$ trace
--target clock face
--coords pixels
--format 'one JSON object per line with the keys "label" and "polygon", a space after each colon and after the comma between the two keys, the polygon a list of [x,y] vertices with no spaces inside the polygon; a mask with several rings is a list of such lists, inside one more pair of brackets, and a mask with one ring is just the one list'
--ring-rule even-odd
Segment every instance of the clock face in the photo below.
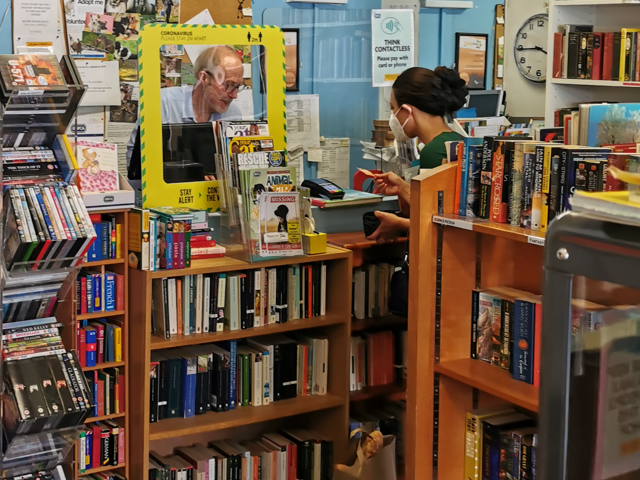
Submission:
{"label": "clock face", "polygon": [[541,83],[546,81],[547,63],[548,23],[549,23],[547,15],[543,14],[539,14],[533,16],[526,20],[520,28],[516,36],[514,43],[514,55],[516,63],[521,74],[530,81]]}

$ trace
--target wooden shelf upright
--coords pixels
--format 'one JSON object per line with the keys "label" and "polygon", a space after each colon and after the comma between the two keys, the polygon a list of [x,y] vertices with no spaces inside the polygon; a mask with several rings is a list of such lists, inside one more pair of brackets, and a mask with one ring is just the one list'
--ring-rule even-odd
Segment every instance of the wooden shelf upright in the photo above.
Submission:
{"label": "wooden shelf upright", "polygon": [[[346,462],[348,431],[350,317],[351,307],[351,251],[330,246],[325,254],[266,261],[252,264],[229,257],[192,262],[192,268],[151,272],[130,268],[129,294],[133,300],[129,311],[136,321],[131,323],[129,333],[135,340],[129,346],[131,379],[137,390],[130,400],[131,427],[136,434],[131,445],[128,466],[132,479],[144,479],[147,473],[149,451],[153,450],[163,455],[170,454],[175,447],[226,439],[249,440],[261,434],[289,427],[308,428],[334,441],[334,462]],[[322,396],[307,396],[274,402],[265,406],[243,407],[225,412],[209,412],[189,418],[164,419],[156,423],[150,423],[150,360],[152,351],[231,340],[304,330],[313,329],[329,338],[328,393]],[[326,299],[326,315],[322,316],[243,330],[172,337],[168,340],[151,334],[152,282],[157,279],[202,273],[218,273],[250,270],[286,265],[303,264],[321,261],[327,265]]]}
{"label": "wooden shelf upright", "polygon": [[111,419],[125,428],[125,462],[116,466],[107,466],[94,469],[88,469],[83,473],[78,472],[79,448],[77,443],[74,454],[75,463],[72,468],[71,480],[76,480],[92,473],[116,471],[130,479],[128,463],[129,457],[129,399],[130,395],[129,384],[129,360],[128,353],[129,349],[128,280],[129,273],[126,263],[126,257],[128,250],[128,209],[116,210],[90,211],[89,214],[107,214],[114,215],[117,224],[121,225],[121,258],[82,263],[81,268],[89,268],[120,274],[124,276],[124,309],[120,311],[99,312],[88,314],[78,315],[75,280],[66,290],[65,301],[61,302],[56,313],[57,320],[66,325],[62,332],[63,340],[68,349],[74,349],[78,352],[77,337],[77,331],[80,321],[84,320],[113,319],[122,320],[124,327],[122,331],[122,361],[98,364],[94,367],[82,367],[83,372],[102,370],[108,368],[117,367],[124,370],[125,386],[125,403],[123,412],[87,419],[84,424]]}
{"label": "wooden shelf upright", "polygon": [[406,437],[406,480],[462,479],[464,474],[464,433],[466,412],[474,408],[504,405],[511,405],[535,415],[538,409],[538,388],[512,379],[509,372],[470,358],[471,292],[474,288],[508,286],[540,294],[544,237],[538,233],[479,220],[471,221],[453,215],[456,169],[457,163],[450,163],[431,170],[413,179],[411,183],[412,210],[411,215],[408,344],[408,363]]}

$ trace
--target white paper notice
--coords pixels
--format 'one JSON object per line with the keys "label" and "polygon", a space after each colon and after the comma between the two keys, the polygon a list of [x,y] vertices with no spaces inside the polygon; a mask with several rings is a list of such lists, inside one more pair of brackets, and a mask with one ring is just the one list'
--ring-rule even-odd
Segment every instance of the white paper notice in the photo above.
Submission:
{"label": "white paper notice", "polygon": [[80,73],[83,82],[88,88],[79,106],[117,106],[121,103],[118,72],[119,64],[118,60],[109,61],[87,60],[77,60],[76,64]]}
{"label": "white paper notice", "polygon": [[116,107],[112,107],[108,108],[106,113],[105,132],[104,137],[106,142],[118,145],[118,170],[125,176],[127,175],[126,160],[127,145],[130,139],[138,118],[139,86],[138,82],[123,82],[122,85],[128,87],[122,89],[123,95],[122,104]]}
{"label": "white paper notice", "polygon": [[290,95],[286,97],[287,119],[287,141],[293,144],[302,144],[305,150],[320,147],[319,97],[319,95]]}
{"label": "white paper notice", "polygon": [[13,32],[14,48],[25,46],[52,46],[58,58],[67,53],[65,43],[61,5],[59,1],[35,0],[14,0],[12,8],[13,14]]}
{"label": "white paper notice", "polygon": [[309,149],[307,158],[308,162],[317,163],[318,163],[322,162],[323,158],[323,150],[321,149],[317,149],[313,148],[315,149]]}
{"label": "white paper notice", "polygon": [[104,13],[105,9],[105,0],[84,0],[80,1],[74,0],[65,0],[65,16],[67,31],[68,43],[72,54],[93,54],[95,57],[96,51],[88,51],[84,52],[81,45],[82,35],[85,25],[86,13]]}
{"label": "white paper notice", "polygon": [[233,103],[240,109],[242,116],[242,120],[254,120],[254,112],[253,93],[252,89],[248,88],[238,93],[237,99],[235,99]]}
{"label": "white paper notice", "polygon": [[[185,24],[192,25],[215,25],[214,21],[208,9],[206,9],[201,12],[185,22]],[[184,45],[185,50],[190,59],[192,64],[193,64],[201,52],[205,50],[211,46],[209,45]]]}
{"label": "white paper notice", "polygon": [[104,107],[100,106],[98,107],[79,107],[77,110],[76,116],[72,119],[67,130],[67,135],[71,136],[75,134],[79,136],[104,136],[104,124],[105,118],[104,111]]}
{"label": "white paper notice", "polygon": [[347,186],[351,184],[350,179],[350,138],[331,138],[323,141],[319,150],[322,154],[321,160],[318,164],[318,178],[323,178],[342,186]]}

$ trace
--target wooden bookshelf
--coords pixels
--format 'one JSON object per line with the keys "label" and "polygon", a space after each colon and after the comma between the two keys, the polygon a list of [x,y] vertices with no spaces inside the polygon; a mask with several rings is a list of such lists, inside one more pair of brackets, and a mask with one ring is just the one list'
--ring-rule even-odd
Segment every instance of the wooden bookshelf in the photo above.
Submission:
{"label": "wooden bookshelf", "polygon": [[[348,429],[350,320],[351,304],[351,252],[345,249],[329,246],[325,254],[272,260],[251,264],[230,257],[194,262],[192,268],[151,272],[130,268],[129,295],[137,300],[130,305],[130,313],[137,321],[129,323],[129,335],[137,341],[129,345],[129,364],[131,379],[137,387],[136,395],[130,399],[131,427],[136,433],[135,441],[131,444],[128,461],[132,479],[144,479],[147,473],[149,451],[153,450],[163,454],[170,454],[175,447],[222,439],[251,439],[260,434],[294,425],[298,428],[309,428],[334,441],[334,461],[346,462]],[[254,337],[277,333],[283,333],[313,329],[329,338],[328,394],[321,396],[308,396],[273,402],[265,406],[241,407],[225,412],[209,412],[189,418],[166,419],[150,424],[149,385],[151,351]],[[157,279],[202,273],[228,272],[284,265],[302,264],[322,261],[327,265],[327,303],[325,316],[242,330],[173,337],[167,340],[151,333],[151,316],[152,282]]]}
{"label": "wooden bookshelf", "polygon": [[405,386],[400,383],[392,383],[387,385],[374,386],[364,387],[363,389],[351,392],[350,399],[353,402],[359,402],[372,399],[379,397],[392,397],[394,398],[403,397],[398,395],[405,392]]}
{"label": "wooden bookshelf", "polygon": [[[73,283],[66,290],[66,294],[56,313],[59,320],[65,324],[63,331],[63,340],[68,349],[74,348],[78,352],[77,337],[76,333],[79,326],[79,322],[83,320],[93,320],[118,317],[123,320],[125,327],[122,332],[122,350],[123,360],[119,362],[110,362],[98,364],[94,367],[82,367],[83,372],[87,372],[117,367],[124,371],[125,387],[125,399],[124,412],[85,419],[85,424],[112,419],[125,428],[125,463],[115,466],[108,466],[90,470],[80,473],[78,469],[78,461],[79,449],[76,444],[74,456],[75,461],[72,469],[72,479],[76,480],[89,474],[114,470],[119,472],[130,479],[128,463],[129,455],[129,369],[128,348],[129,344],[128,319],[128,298],[129,294],[128,283],[128,268],[125,262],[125,258],[121,258],[82,263],[82,268],[92,268],[124,275],[124,309],[120,311],[108,311],[77,315],[77,305],[75,277]],[[121,252],[124,256],[128,251],[128,209],[90,212],[90,214],[110,214],[115,216],[117,224],[121,224]]]}
{"label": "wooden bookshelf", "polygon": [[474,408],[510,405],[535,415],[538,410],[538,388],[513,379],[510,373],[497,367],[470,358],[471,318],[471,291],[475,288],[508,286],[539,294],[542,286],[542,260],[544,235],[524,229],[453,215],[456,169],[457,163],[450,163],[434,169],[413,179],[411,183],[412,210],[411,215],[408,345],[407,412],[405,432],[406,480],[462,479],[464,475],[464,433],[466,412]]}

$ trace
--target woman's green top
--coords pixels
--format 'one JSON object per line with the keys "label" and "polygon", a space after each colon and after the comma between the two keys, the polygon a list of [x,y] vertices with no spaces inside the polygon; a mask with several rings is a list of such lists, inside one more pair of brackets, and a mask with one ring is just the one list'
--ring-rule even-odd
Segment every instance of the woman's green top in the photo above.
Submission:
{"label": "woman's green top", "polygon": [[443,160],[447,158],[447,155],[445,142],[462,140],[463,137],[459,134],[450,130],[449,132],[444,132],[436,136],[433,140],[423,147],[420,153],[420,168],[424,169],[426,168],[430,169],[442,165]]}

